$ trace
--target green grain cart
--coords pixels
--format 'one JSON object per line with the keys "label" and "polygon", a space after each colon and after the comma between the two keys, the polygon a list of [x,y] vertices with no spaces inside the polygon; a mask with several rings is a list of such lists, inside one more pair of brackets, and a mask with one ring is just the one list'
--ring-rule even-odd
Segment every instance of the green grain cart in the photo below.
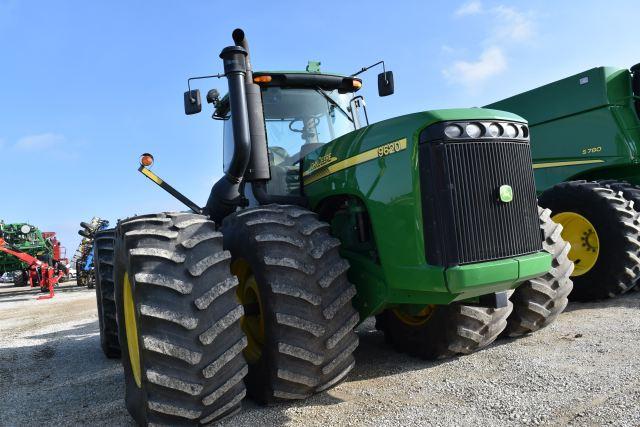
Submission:
{"label": "green grain cart", "polygon": [[[24,223],[18,223],[6,224],[0,220],[0,238],[4,239],[6,245],[12,249],[26,253],[48,263],[53,264],[53,245],[51,241],[45,238],[40,230],[36,227],[32,225]],[[27,266],[15,257],[4,253],[0,253],[0,274],[7,272],[14,272],[14,285],[17,287],[28,285],[28,279]]]}
{"label": "green grain cart", "polygon": [[626,292],[635,286],[640,273],[640,220],[636,211],[640,209],[640,63],[629,70],[607,67],[598,67],[486,106],[515,112],[526,118],[530,126],[536,185],[540,195],[539,204],[553,212],[553,219],[563,225],[563,238],[571,243],[570,257],[575,263],[572,297],[583,300],[610,297]]}
{"label": "green grain cart", "polygon": [[[229,91],[222,99],[213,89],[206,97],[214,106],[213,118],[224,121],[224,176],[214,185],[206,206],[202,209],[146,168],[154,162],[150,154],[142,155],[140,171],[191,208],[191,212],[148,214],[121,220],[116,228],[98,233],[95,244],[103,347],[108,356],[116,356],[119,346],[125,373],[127,409],[139,424],[207,423],[235,413],[246,393],[262,403],[304,398],[336,385],[352,370],[358,339],[354,327],[372,315],[390,344],[400,350],[429,360],[469,353],[488,345],[501,334],[516,336],[532,332],[552,322],[566,305],[573,265],[567,257],[569,246],[560,236],[561,227],[537,206],[526,121],[513,114],[489,109],[460,109],[417,112],[368,125],[363,98],[357,95],[363,81],[355,75],[321,73],[316,62],[299,72],[252,72],[243,31],[233,33],[234,44],[221,52]],[[380,96],[393,93],[393,75],[386,70],[377,77]],[[199,90],[185,92],[186,114],[201,111]]]}

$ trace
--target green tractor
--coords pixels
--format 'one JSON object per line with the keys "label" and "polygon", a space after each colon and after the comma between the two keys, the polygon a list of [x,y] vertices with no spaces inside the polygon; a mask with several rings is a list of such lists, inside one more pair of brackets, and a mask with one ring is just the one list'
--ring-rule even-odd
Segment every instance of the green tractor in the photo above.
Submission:
{"label": "green tractor", "polygon": [[[25,223],[18,223],[6,224],[0,220],[0,236],[10,248],[27,254],[35,257],[53,266],[54,246],[51,240],[46,238],[38,228],[32,225]],[[4,253],[0,253],[0,274],[7,272],[14,272],[14,286],[21,287],[29,285],[29,277],[27,266],[15,257]]]}
{"label": "green tractor", "polygon": [[[549,325],[566,306],[573,263],[566,257],[570,246],[560,238],[561,226],[550,220],[549,211],[537,207],[527,127],[523,118],[500,110],[474,109],[426,111],[368,124],[358,73],[348,76],[322,73],[313,62],[302,72],[253,72],[243,31],[233,32],[234,44],[221,52],[229,93],[221,99],[214,89],[205,98],[214,105],[213,119],[224,121],[224,176],[214,185],[205,207],[201,208],[148,169],[154,158],[143,154],[139,171],[190,207],[190,212],[170,212],[130,217],[96,236],[97,280],[104,301],[115,301],[116,320],[101,323],[101,337],[108,346],[120,348],[125,376],[127,409],[139,424],[209,423],[237,412],[246,393],[261,403],[302,399],[338,384],[353,369],[358,338],[354,328],[368,317],[376,316],[376,324],[394,348],[430,360],[471,353],[492,343],[499,335],[520,336]],[[189,89],[184,98],[187,115],[201,111],[200,92]],[[393,93],[393,74],[386,70],[377,77],[380,96]],[[101,312],[113,313],[112,304]]]}
{"label": "green tractor", "polygon": [[575,286],[570,297],[580,300],[600,299],[619,295],[635,287],[640,274],[640,218],[636,211],[640,211],[640,63],[628,70],[609,67],[597,67],[492,104],[487,107],[512,111],[526,118],[530,126],[536,185],[540,194],[539,203],[553,212],[553,220],[563,225],[563,238],[571,244],[570,258],[576,264],[572,277]]}

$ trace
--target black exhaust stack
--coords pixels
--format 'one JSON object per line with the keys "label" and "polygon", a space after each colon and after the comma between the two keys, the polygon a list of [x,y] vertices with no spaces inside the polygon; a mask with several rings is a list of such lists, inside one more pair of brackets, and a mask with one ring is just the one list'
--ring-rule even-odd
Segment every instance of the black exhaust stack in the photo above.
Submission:
{"label": "black exhaust stack", "polygon": [[220,56],[223,60],[225,74],[228,80],[229,89],[228,93],[229,99],[234,140],[234,153],[229,166],[224,175],[213,187],[206,205],[205,210],[214,221],[220,223],[224,217],[234,212],[244,199],[241,193],[241,184],[243,180],[251,182],[269,180],[270,176],[265,125],[260,87],[253,82],[253,75],[251,66],[248,43],[243,30],[237,29],[231,34],[236,45],[227,47],[221,52]]}
{"label": "black exhaust stack", "polygon": [[249,119],[251,146],[251,151],[249,164],[245,173],[245,181],[270,180],[270,170],[268,161],[267,142],[260,85],[254,83],[251,63],[249,46],[243,30],[238,28],[233,31],[232,37],[236,45],[241,47],[247,52],[246,61],[245,86]]}
{"label": "black exhaust stack", "polygon": [[251,147],[249,119],[245,87],[246,65],[247,51],[239,46],[230,46],[223,49],[220,56],[223,60],[225,74],[228,81],[228,92],[230,107],[232,114],[232,128],[234,140],[234,152],[229,166],[224,175],[213,187],[206,205],[205,210],[214,221],[220,223],[223,218],[235,211],[242,201],[243,197],[240,192],[240,186],[249,162]]}

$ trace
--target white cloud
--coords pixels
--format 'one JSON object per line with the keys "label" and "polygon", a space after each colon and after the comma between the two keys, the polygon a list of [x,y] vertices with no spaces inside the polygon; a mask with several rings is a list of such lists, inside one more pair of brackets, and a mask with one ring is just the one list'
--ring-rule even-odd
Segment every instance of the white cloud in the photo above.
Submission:
{"label": "white cloud", "polygon": [[[508,65],[507,56],[509,51],[513,46],[531,41],[535,36],[535,23],[530,13],[524,13],[510,6],[499,5],[494,7],[486,8],[477,0],[471,0],[459,7],[454,13],[456,17],[481,14],[484,22],[489,24],[482,30],[486,32],[484,37],[478,37],[480,46],[484,47],[478,59],[457,60],[443,70],[443,74],[450,82],[461,83],[469,87],[478,85],[484,81],[505,71]],[[443,49],[443,53],[450,54],[448,49]]]}
{"label": "white cloud", "polygon": [[480,1],[471,0],[465,3],[458,8],[454,13],[457,16],[474,15],[482,13],[482,5]]}
{"label": "white cloud", "polygon": [[501,41],[509,43],[519,43],[529,41],[534,35],[534,24],[531,17],[513,8],[500,5],[492,9],[492,14],[494,14],[499,25],[494,28],[491,38],[492,41]]}
{"label": "white cloud", "polygon": [[41,133],[43,134],[29,135],[24,137],[18,140],[14,147],[25,150],[39,150],[48,148],[59,144],[65,141],[65,137],[63,135],[52,133]]}
{"label": "white cloud", "polygon": [[507,61],[503,52],[499,47],[491,46],[483,51],[477,61],[470,62],[466,61],[456,61],[451,66],[443,71],[443,75],[452,82],[460,83],[466,86],[473,87],[478,85],[489,78],[497,75],[504,71],[507,67]]}

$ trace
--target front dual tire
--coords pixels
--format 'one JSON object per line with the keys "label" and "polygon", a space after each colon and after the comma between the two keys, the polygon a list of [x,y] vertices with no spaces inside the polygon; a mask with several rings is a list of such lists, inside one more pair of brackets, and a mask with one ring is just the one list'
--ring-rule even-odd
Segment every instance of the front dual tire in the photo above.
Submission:
{"label": "front dual tire", "polygon": [[120,222],[116,230],[115,291],[119,333],[125,377],[125,400],[128,411],[139,425],[158,424],[172,425],[206,423],[223,418],[238,411],[245,392],[243,381],[248,369],[241,353],[247,343],[238,322],[244,311],[235,298],[237,280],[230,272],[230,254],[222,248],[222,237],[211,220],[196,214],[169,213],[134,217]]}
{"label": "front dual tire", "polygon": [[505,307],[499,308],[490,308],[458,303],[444,306],[429,306],[417,313],[410,313],[402,307],[386,310],[376,317],[376,327],[384,332],[386,341],[399,351],[423,358],[433,360],[473,353],[491,344],[500,336],[518,337],[534,332],[553,323],[562,311],[566,308],[568,301],[567,297],[572,289],[571,274],[573,270],[573,263],[569,258],[570,245],[562,237],[562,226],[551,219],[551,210],[538,207],[538,213],[544,251],[548,252],[552,257],[551,269],[544,275],[524,282],[515,289]]}

